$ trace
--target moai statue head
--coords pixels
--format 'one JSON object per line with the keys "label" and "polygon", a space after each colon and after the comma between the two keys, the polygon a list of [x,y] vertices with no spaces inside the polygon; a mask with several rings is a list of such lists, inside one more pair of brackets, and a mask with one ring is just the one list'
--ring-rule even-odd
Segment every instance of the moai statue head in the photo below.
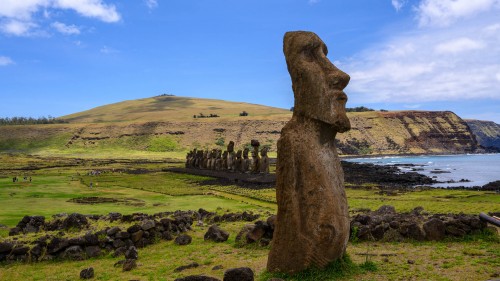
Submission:
{"label": "moai statue head", "polygon": [[217,150],[215,149],[213,149],[211,153],[211,158],[216,158],[217,154]]}
{"label": "moai statue head", "polygon": [[236,158],[240,159],[242,156],[242,150],[238,150],[236,153]]}
{"label": "moai statue head", "polygon": [[230,153],[234,152],[234,142],[232,141],[230,141],[227,147],[227,151]]}
{"label": "moai statue head", "polygon": [[221,159],[222,155],[222,150],[218,149],[216,151],[216,157],[217,159]]}
{"label": "moai statue head", "polygon": [[263,147],[261,150],[261,156],[263,157],[267,157],[268,148],[267,147]]}
{"label": "moai statue head", "polygon": [[247,148],[245,148],[243,152],[243,157],[244,159],[248,159],[248,157],[249,149]]}
{"label": "moai statue head", "polygon": [[222,154],[222,156],[224,159],[227,158],[228,154],[228,151],[224,151]]}
{"label": "moai statue head", "polygon": [[347,100],[347,96],[343,90],[347,85],[350,79],[349,75],[340,70],[332,64],[326,56],[328,52],[327,48],[323,41],[315,34],[311,32],[300,31],[298,32],[286,32],[284,39],[284,51],[288,68],[292,81],[292,86],[295,99],[293,115],[297,115],[321,121],[332,125],[335,132],[344,132],[350,129],[350,123],[347,117],[345,107]]}
{"label": "moai statue head", "polygon": [[206,151],[203,151],[203,157],[204,159],[208,158],[208,150],[204,150]]}

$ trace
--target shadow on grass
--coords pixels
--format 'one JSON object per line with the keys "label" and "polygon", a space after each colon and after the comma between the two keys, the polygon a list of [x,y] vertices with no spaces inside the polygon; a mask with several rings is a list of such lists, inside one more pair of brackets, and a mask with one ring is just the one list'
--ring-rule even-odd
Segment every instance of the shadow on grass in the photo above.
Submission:
{"label": "shadow on grass", "polygon": [[308,281],[316,281],[321,280],[323,281],[343,279],[354,275],[361,274],[371,271],[376,271],[377,267],[375,263],[370,261],[367,261],[359,265],[354,263],[346,253],[343,258],[333,262],[324,269],[313,268],[295,274],[277,273],[264,272],[259,278],[260,281],[266,281],[272,278],[280,278],[285,280]]}

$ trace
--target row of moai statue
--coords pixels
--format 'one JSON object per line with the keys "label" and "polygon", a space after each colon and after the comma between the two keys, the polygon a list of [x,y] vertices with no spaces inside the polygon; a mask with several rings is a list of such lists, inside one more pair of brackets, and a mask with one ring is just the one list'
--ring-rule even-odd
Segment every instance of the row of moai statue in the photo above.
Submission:
{"label": "row of moai statue", "polygon": [[252,140],[251,143],[252,149],[250,160],[249,155],[250,150],[246,148],[243,150],[234,151],[234,142],[230,141],[227,147],[227,150],[223,151],[221,149],[203,150],[197,150],[196,148],[188,153],[186,157],[186,168],[192,168],[245,173],[258,173],[269,174],[269,159],[267,155],[268,149],[267,147],[263,147],[260,151],[260,157],[259,152],[260,143],[256,140]]}

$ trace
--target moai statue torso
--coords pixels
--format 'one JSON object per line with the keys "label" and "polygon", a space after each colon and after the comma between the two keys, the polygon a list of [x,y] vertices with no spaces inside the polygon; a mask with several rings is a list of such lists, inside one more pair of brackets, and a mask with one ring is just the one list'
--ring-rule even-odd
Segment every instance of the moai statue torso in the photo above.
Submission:
{"label": "moai statue torso", "polygon": [[238,150],[235,157],[234,166],[234,171],[238,171],[239,172],[241,171],[242,163],[242,150]]}
{"label": "moai statue torso", "polygon": [[248,147],[247,149],[246,147],[243,152],[243,156],[241,168],[241,172],[245,173],[249,170],[251,162],[248,155],[249,151]]}
{"label": "moai statue torso", "polygon": [[283,128],[277,145],[278,153],[277,179],[276,186],[278,209],[276,224],[267,265],[267,269],[271,272],[295,273],[313,267],[323,268],[344,255],[349,237],[349,219],[347,199],[345,194],[343,173],[335,146],[335,137],[337,133],[349,130],[350,126],[345,109],[347,97],[343,90],[349,82],[349,76],[335,67],[327,58],[327,47],[317,35],[311,32],[286,32],[284,39],[284,51],[289,72],[291,77],[295,100],[294,109],[292,118]]}
{"label": "moai statue torso", "polygon": [[203,163],[203,150],[199,150],[197,153],[196,168],[200,169],[201,167],[202,169]]}
{"label": "moai statue torso", "polygon": [[207,168],[208,159],[209,155],[209,151],[207,150],[206,149],[203,153],[203,159],[202,168],[205,169]]}
{"label": "moai statue torso", "polygon": [[192,150],[192,155],[190,161],[190,168],[194,168],[195,166],[197,151],[196,147],[195,149]]}
{"label": "moai statue torso", "polygon": [[229,152],[225,151],[222,154],[222,158],[221,163],[222,161],[221,170],[227,171],[226,170],[228,169],[228,165],[227,161],[228,153]]}
{"label": "moai statue torso", "polygon": [[209,164],[209,169],[211,170],[215,170],[215,165],[217,152],[216,149],[213,149],[210,154],[211,156],[211,160]]}
{"label": "moai statue torso", "polygon": [[188,168],[190,167],[190,163],[192,155],[192,151],[189,151],[186,156],[186,158],[185,167]]}
{"label": "moai statue torso", "polygon": [[216,149],[216,153],[215,168],[213,169],[217,170],[221,170],[222,166],[222,152],[219,148],[217,151]]}
{"label": "moai statue torso", "polygon": [[260,171],[260,166],[259,147],[260,145],[259,141],[255,140],[253,140],[252,139],[251,144],[253,148],[252,153],[252,158],[251,167],[250,169],[252,173],[259,173]]}
{"label": "moai statue torso", "polygon": [[227,158],[227,169],[230,171],[234,171],[235,169],[235,157],[234,146],[234,142],[232,141],[230,141],[227,147],[227,153],[228,151]]}
{"label": "moai statue torso", "polygon": [[261,149],[260,167],[260,172],[266,174],[270,173],[269,172],[269,158],[267,155],[268,149],[269,148],[265,147]]}

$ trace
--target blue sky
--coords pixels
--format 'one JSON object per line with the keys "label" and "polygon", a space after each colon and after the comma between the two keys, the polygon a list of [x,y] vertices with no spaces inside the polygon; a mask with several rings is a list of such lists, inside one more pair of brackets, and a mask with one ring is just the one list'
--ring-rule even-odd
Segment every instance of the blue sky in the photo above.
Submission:
{"label": "blue sky", "polygon": [[166,93],[182,96],[220,99],[269,105],[289,109],[293,104],[293,93],[282,50],[282,39],[285,31],[304,30],[316,32],[328,46],[330,60],[352,76],[346,91],[349,97],[348,107],[365,106],[377,109],[400,110],[451,110],[463,117],[500,122],[500,0],[196,0],[0,0],[0,117],[19,116],[60,116],[119,101],[148,97]]}

